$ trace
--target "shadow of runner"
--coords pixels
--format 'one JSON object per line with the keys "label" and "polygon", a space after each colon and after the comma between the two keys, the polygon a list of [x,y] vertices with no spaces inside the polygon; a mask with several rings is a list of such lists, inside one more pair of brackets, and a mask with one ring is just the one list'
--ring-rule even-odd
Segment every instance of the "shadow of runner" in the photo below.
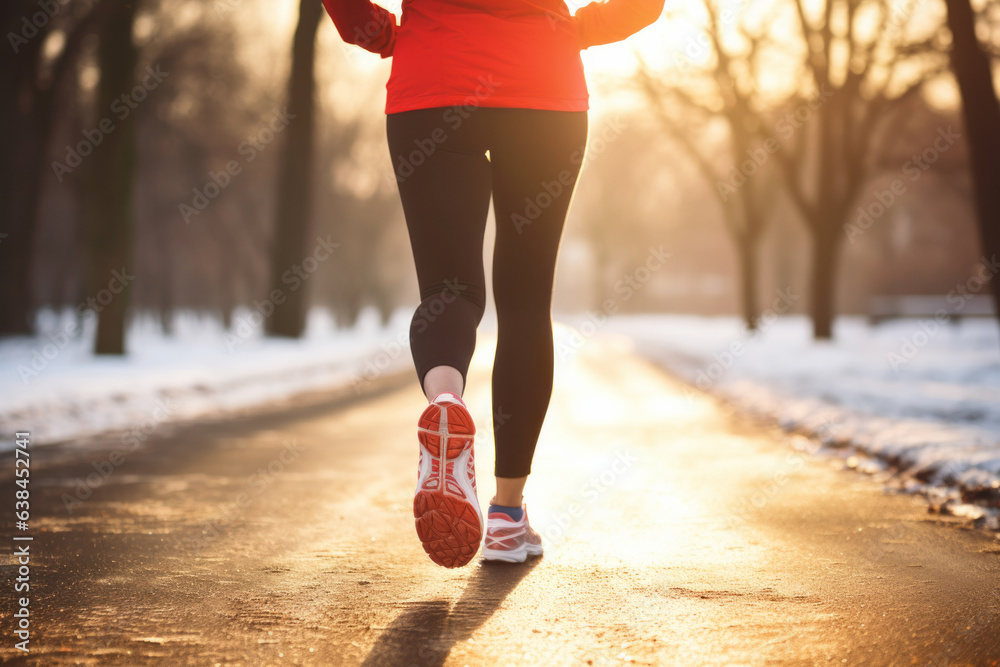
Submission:
{"label": "shadow of runner", "polygon": [[380,636],[362,664],[367,667],[387,665],[413,667],[436,667],[443,665],[453,647],[458,643],[466,640],[488,619],[493,615],[502,602],[541,559],[533,558],[523,564],[510,564],[481,562],[467,584],[459,600],[449,609],[447,600],[422,601],[411,603],[405,609]]}

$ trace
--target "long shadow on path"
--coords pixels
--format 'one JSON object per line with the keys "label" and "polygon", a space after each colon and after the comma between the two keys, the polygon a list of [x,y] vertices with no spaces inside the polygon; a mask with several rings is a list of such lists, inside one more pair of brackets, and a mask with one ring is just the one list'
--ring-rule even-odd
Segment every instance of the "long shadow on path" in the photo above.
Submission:
{"label": "long shadow on path", "polygon": [[495,613],[503,601],[542,559],[534,558],[523,564],[481,563],[470,579],[458,601],[452,607],[447,599],[413,602],[408,604],[379,638],[364,661],[364,666],[398,665],[435,667],[443,665],[453,647],[468,638]]}

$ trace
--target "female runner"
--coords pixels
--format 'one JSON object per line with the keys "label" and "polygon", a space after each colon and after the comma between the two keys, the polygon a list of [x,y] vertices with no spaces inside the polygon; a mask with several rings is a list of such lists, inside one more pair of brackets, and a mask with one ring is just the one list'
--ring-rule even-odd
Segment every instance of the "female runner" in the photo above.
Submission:
{"label": "female runner", "polygon": [[563,0],[403,0],[399,26],[393,13],[367,0],[323,0],[343,40],[393,60],[387,87],[387,136],[414,259],[422,302],[410,322],[410,343],[417,376],[429,404],[418,419],[419,463],[414,509],[418,536],[432,561],[446,567],[460,567],[473,560],[482,539],[483,519],[476,491],[473,442],[476,428],[462,397],[486,298],[483,256],[484,233],[491,196],[497,225],[492,277],[498,328],[492,383],[496,491],[487,513],[484,559],[515,562],[543,553],[540,536],[530,527],[522,494],[551,395],[553,378],[552,287],[560,238],[586,151],[589,101],[580,50],[621,40],[654,22],[663,10],[664,0],[612,0],[587,4],[572,15]]}

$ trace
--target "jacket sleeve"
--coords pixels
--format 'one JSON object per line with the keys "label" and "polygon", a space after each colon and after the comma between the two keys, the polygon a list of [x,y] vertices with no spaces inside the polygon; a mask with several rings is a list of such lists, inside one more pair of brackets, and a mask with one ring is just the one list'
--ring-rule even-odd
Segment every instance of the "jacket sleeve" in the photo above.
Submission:
{"label": "jacket sleeve", "polygon": [[324,6],[332,19],[342,39],[349,44],[355,44],[369,51],[380,54],[383,59],[392,56],[395,41],[396,17],[386,9],[367,0],[323,0]]}
{"label": "jacket sleeve", "polygon": [[581,48],[586,49],[592,46],[607,44],[623,40],[655,22],[663,11],[665,0],[608,0],[607,2],[595,1],[581,8],[574,15],[581,43]]}

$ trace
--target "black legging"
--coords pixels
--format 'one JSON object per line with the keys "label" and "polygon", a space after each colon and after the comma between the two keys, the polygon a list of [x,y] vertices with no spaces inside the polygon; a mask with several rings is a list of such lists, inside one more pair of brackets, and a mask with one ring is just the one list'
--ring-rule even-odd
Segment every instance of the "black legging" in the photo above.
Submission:
{"label": "black legging", "polygon": [[462,375],[464,385],[476,342],[476,329],[484,313],[486,295],[483,259],[484,232],[492,193],[498,229],[493,257],[493,286],[498,322],[498,338],[492,378],[493,421],[496,453],[495,476],[516,478],[529,475],[535,446],[552,395],[553,349],[551,310],[553,279],[562,230],[585,155],[588,127],[587,113],[468,106],[419,110],[387,115],[387,135],[412,248],[422,302],[411,321],[410,346],[421,388],[426,372],[440,364],[456,368]]}

